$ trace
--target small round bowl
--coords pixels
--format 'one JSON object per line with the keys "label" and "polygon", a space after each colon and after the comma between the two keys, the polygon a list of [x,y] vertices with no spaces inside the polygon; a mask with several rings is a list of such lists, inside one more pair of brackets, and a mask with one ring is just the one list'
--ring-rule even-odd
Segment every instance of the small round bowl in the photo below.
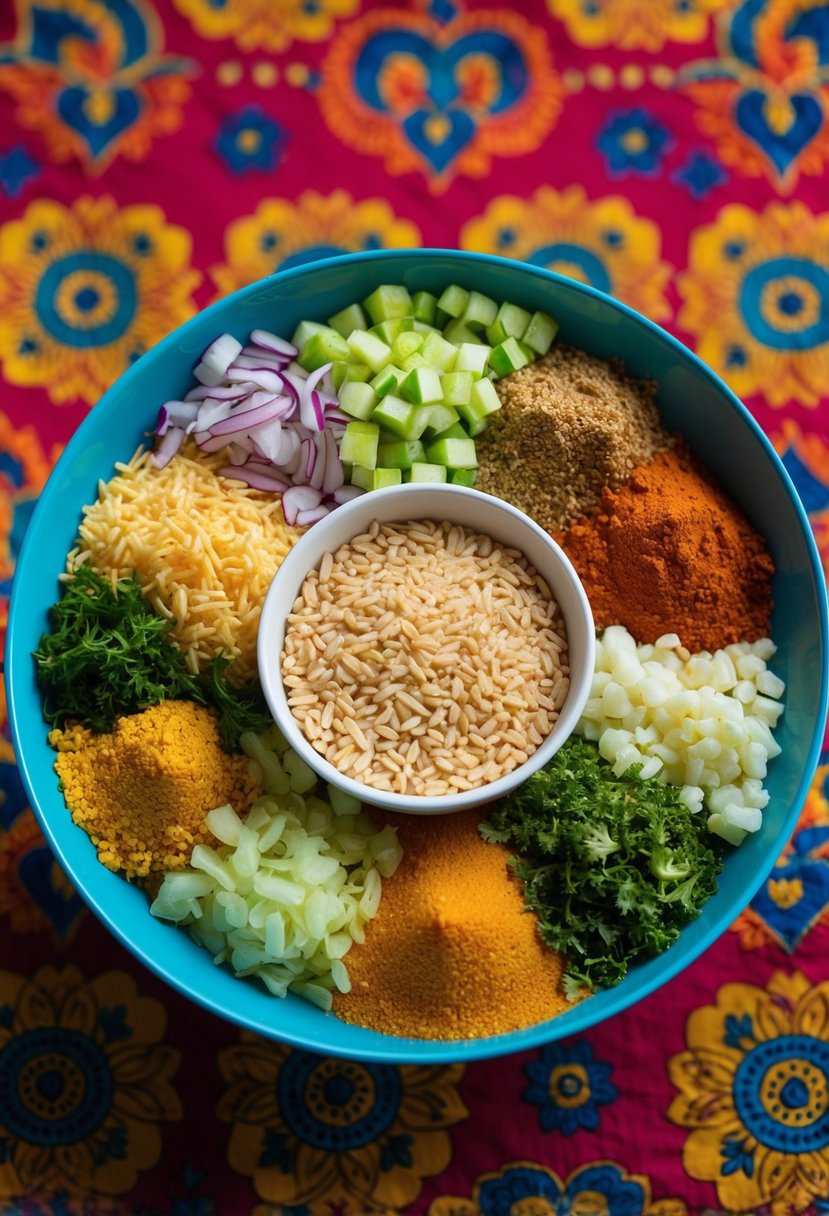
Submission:
{"label": "small round bowl", "polygon": [[[263,692],[276,722],[288,743],[319,776],[365,802],[394,811],[428,815],[459,811],[505,795],[527,779],[554,755],[575,728],[589,694],[595,662],[595,633],[591,609],[578,575],[562,550],[542,528],[512,505],[476,490],[454,485],[406,484],[368,493],[341,507],[311,527],[293,547],[276,572],[263,605],[258,634],[258,666]],[[561,610],[566,627],[570,670],[570,691],[552,730],[527,761],[505,776],[469,791],[435,797],[387,793],[343,775],[313,748],[290,709],[280,668],[287,620],[307,575],[318,566],[323,556],[367,530],[373,521],[384,523],[423,519],[444,520],[487,534],[496,541],[521,551],[548,585]]]}

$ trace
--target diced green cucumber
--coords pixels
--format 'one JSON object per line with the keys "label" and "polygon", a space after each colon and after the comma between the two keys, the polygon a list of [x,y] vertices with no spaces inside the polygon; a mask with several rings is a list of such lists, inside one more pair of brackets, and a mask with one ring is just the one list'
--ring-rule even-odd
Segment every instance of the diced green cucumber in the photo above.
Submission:
{"label": "diced green cucumber", "polygon": [[428,407],[429,411],[429,421],[423,435],[428,439],[432,439],[436,437],[459,421],[459,414],[455,409],[443,403],[437,403]]}
{"label": "diced green cucumber", "polygon": [[479,434],[485,429],[487,416],[501,409],[502,403],[492,382],[487,378],[483,378],[474,382],[471,389],[469,402],[456,404],[457,410],[464,422],[468,433],[472,436]]}
{"label": "diced green cucumber", "polygon": [[314,334],[332,329],[332,327],[321,323],[310,320],[304,320],[299,323],[294,332],[291,339],[292,343],[300,351]]}
{"label": "diced green cucumber", "polygon": [[[420,438],[428,423],[428,411],[404,400],[394,394],[388,394],[377,406],[372,414],[371,421],[400,439],[411,440]],[[370,464],[372,462],[356,462]]]}
{"label": "diced green cucumber", "polygon": [[354,329],[365,329],[367,325],[367,317],[359,304],[355,303],[343,309],[329,318],[328,325],[339,333],[343,338],[347,338]]}
{"label": "diced green cucumber", "polygon": [[478,466],[474,440],[468,436],[464,438],[447,438],[436,440],[426,450],[427,462],[441,464],[450,469],[472,469]]}
{"label": "diced green cucumber", "polygon": [[425,337],[420,353],[427,363],[441,371],[447,371],[454,367],[457,353],[457,348],[436,331],[434,331]]}
{"label": "diced green cucumber", "polygon": [[381,467],[369,468],[355,464],[352,470],[350,484],[364,489],[368,491],[380,489],[402,483],[402,471],[398,468],[389,468]]}
{"label": "diced green cucumber", "polygon": [[441,378],[443,402],[448,406],[464,405],[469,403],[473,382],[473,373],[468,371],[445,372]]}
{"label": "diced green cucumber", "polygon": [[457,468],[449,471],[449,483],[473,488],[476,480],[476,470],[471,468]]}
{"label": "diced green cucumber", "polygon": [[456,345],[460,345],[463,343],[478,343],[483,341],[479,333],[473,330],[460,319],[451,319],[444,328],[443,333],[446,340]]}
{"label": "diced green cucumber", "polygon": [[367,382],[371,377],[372,373],[370,368],[362,363],[353,362],[335,361],[332,368],[332,378],[335,388],[339,389],[345,382]]}
{"label": "diced green cucumber", "polygon": [[443,292],[437,302],[437,307],[454,319],[461,317],[465,311],[469,300],[470,293],[465,289],[457,285],[450,285]]}
{"label": "diced green cucumber", "polygon": [[413,330],[414,322],[411,317],[395,318],[384,321],[370,327],[369,332],[374,334],[390,346],[394,340],[401,332],[408,332]]}
{"label": "diced green cucumber", "polygon": [[486,417],[466,419],[464,424],[469,437],[474,439],[482,433],[487,427],[488,421]]}
{"label": "diced green cucumber", "polygon": [[380,427],[374,422],[360,420],[348,423],[342,436],[339,455],[341,460],[368,468],[375,468],[377,461]]}
{"label": "diced green cucumber", "polygon": [[420,483],[435,483],[447,481],[447,469],[442,465],[419,462],[415,462],[404,475],[407,482]]}
{"label": "diced green cucumber", "polygon": [[483,376],[487,369],[487,363],[492,347],[475,343],[463,343],[457,347],[457,353],[454,368],[455,372],[468,371],[477,377]]}
{"label": "diced green cucumber", "polygon": [[424,337],[416,332],[410,331],[399,332],[392,342],[392,354],[394,359],[401,362],[414,353],[420,350],[424,343]]}
{"label": "diced green cucumber", "polygon": [[557,321],[544,312],[538,311],[533,314],[521,340],[534,351],[536,355],[542,356],[547,353],[557,333],[559,326]]}
{"label": "diced green cucumber", "polygon": [[340,407],[345,413],[358,420],[368,421],[378,401],[377,393],[369,383],[347,381],[340,387],[338,395]]}
{"label": "diced green cucumber", "polygon": [[441,440],[456,438],[468,438],[468,430],[462,425],[460,421],[456,421],[444,430],[437,433],[428,440],[430,444]]}
{"label": "diced green cucumber", "polygon": [[391,361],[391,347],[369,331],[363,330],[354,330],[347,339],[347,345],[352,355],[377,373]]}
{"label": "diced green cucumber", "polygon": [[420,368],[428,367],[429,365],[427,361],[423,356],[420,351],[416,351],[404,359],[401,364],[404,370],[408,372]]}
{"label": "diced green cucumber", "polygon": [[527,365],[534,357],[534,352],[527,352],[517,338],[509,337],[492,349],[489,358],[489,365],[498,377],[505,376]]}
{"label": "diced green cucumber", "polygon": [[498,307],[495,301],[479,292],[474,290],[470,292],[468,301],[462,317],[463,322],[472,329],[483,329],[492,324],[496,318]]}
{"label": "diced green cucumber", "polygon": [[435,403],[441,401],[443,394],[440,375],[434,368],[426,367],[413,369],[408,373],[400,386],[400,395],[406,400],[418,405]]}
{"label": "diced green cucumber", "polygon": [[430,324],[414,319],[412,327],[413,331],[420,334],[425,337],[434,333],[440,333],[440,331]]}
{"label": "diced green cucumber", "polygon": [[412,309],[413,315],[416,321],[424,322],[432,326],[435,322],[435,316],[437,304],[437,299],[433,294],[427,291],[420,291],[415,293],[412,298]]}
{"label": "diced green cucumber", "polygon": [[529,325],[532,315],[526,310],[512,303],[504,302],[499,308],[494,321],[488,326],[486,331],[488,340],[492,346],[498,345],[510,336],[521,338]]}
{"label": "diced green cucumber", "polygon": [[310,337],[301,351],[298,361],[303,368],[309,372],[326,364],[338,360],[348,360],[350,352],[348,346],[342,336],[334,329],[327,329],[318,332]]}
{"label": "diced green cucumber", "polygon": [[408,441],[400,439],[388,442],[381,442],[378,449],[378,467],[408,469],[415,463],[425,461],[425,449],[423,443],[419,440]]}
{"label": "diced green cucumber", "polygon": [[405,287],[401,285],[381,285],[363,301],[363,305],[374,324],[395,318],[401,318],[412,315],[413,305],[411,296]]}
{"label": "diced green cucumber", "polygon": [[370,380],[370,385],[374,390],[379,401],[390,392],[396,391],[406,374],[403,370],[392,364],[388,364]]}

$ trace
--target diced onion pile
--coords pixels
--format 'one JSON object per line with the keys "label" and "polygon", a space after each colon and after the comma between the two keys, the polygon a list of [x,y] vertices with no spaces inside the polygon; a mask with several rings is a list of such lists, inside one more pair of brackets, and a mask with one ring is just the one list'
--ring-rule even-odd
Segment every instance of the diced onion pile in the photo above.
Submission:
{"label": "diced onion pile", "polygon": [[203,452],[227,451],[228,464],[217,472],[260,490],[281,494],[286,523],[302,527],[315,523],[335,507],[364,492],[357,487],[345,486],[338,445],[349,419],[341,410],[329,376],[331,363],[308,373],[295,360],[298,348],[264,329],[255,329],[246,347],[228,333],[220,336],[207,349],[193,370],[199,385],[188,392],[182,401],[168,401],[160,407],[155,433],[159,440],[151,458],[160,469],[172,459],[189,433]]}
{"label": "diced onion pile", "polygon": [[327,800],[311,793],[317,777],[272,731],[267,736],[243,735],[241,744],[261,773],[266,793],[254,803],[243,822],[230,805],[212,809],[207,817],[208,827],[220,843],[216,848],[200,844],[193,849],[190,869],[167,873],[151,909],[152,915],[186,926],[194,940],[212,953],[215,964],[228,963],[237,976],[257,976],[273,995],[285,996],[289,989],[326,1010],[332,1008],[332,990],[349,991],[350,983],[343,959],[354,942],[364,941],[364,925],[375,916],[380,902],[383,878],[391,877],[403,856],[394,828],[388,826],[379,832],[356,800],[329,786]]}
{"label": "diced onion pile", "polygon": [[625,628],[613,625],[597,641],[596,669],[590,694],[577,729],[586,739],[597,741],[601,755],[612,764],[617,777],[635,765],[642,765],[639,776],[683,787],[683,800],[693,811],[709,810],[708,827],[735,846],[760,827],[769,796],[762,786],[768,762],[782,751],[771,734],[783,710],[784,682],[766,667],[776,649],[770,639],[731,645],[712,654],[704,651],[688,657],[675,633],[663,636],[653,645],[638,646]]}

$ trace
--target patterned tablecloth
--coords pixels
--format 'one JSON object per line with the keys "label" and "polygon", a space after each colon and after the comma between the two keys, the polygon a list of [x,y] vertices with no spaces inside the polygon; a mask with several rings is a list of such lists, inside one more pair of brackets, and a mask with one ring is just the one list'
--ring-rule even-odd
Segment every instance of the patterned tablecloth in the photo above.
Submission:
{"label": "patterned tablecloth", "polygon": [[[740,393],[778,448],[829,553],[829,117],[829,3],[818,0],[570,0],[385,2],[366,0],[44,0],[6,0],[0,13],[0,568],[3,619],[25,524],[60,449],[109,383],[156,340],[219,295],[273,271],[341,251],[426,244],[489,251],[550,267],[615,294],[682,337]],[[825,752],[798,829],[754,903],[696,965],[642,1004],[588,1034],[535,1051],[465,1067],[386,1067],[324,1059],[253,1038],[191,1006],[135,963],[88,913],[45,847],[23,793],[6,729],[0,750],[0,1216],[269,1216],[348,1216],[380,1210],[439,1216],[671,1216],[707,1212],[829,1213],[829,752]]]}

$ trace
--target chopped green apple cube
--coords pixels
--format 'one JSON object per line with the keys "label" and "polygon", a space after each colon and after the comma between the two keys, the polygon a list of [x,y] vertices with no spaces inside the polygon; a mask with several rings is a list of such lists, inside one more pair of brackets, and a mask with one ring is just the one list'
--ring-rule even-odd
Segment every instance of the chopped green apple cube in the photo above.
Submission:
{"label": "chopped green apple cube", "polygon": [[347,339],[347,345],[354,358],[364,363],[376,373],[391,362],[391,347],[375,335],[365,330],[354,330]]}
{"label": "chopped green apple cube", "polygon": [[467,371],[478,377],[485,375],[491,350],[491,346],[474,343],[463,343],[458,346],[454,368],[455,372]]}
{"label": "chopped green apple cube", "polygon": [[344,339],[334,329],[326,329],[313,334],[302,349],[298,360],[301,366],[307,371],[312,371],[330,362],[337,360],[348,360],[350,352],[349,348]]}
{"label": "chopped green apple cube", "polygon": [[406,400],[416,404],[429,404],[438,402],[442,399],[443,393],[440,375],[433,367],[415,368],[408,373],[400,386],[400,395]]}
{"label": "chopped green apple cube", "polygon": [[416,483],[441,483],[447,481],[447,471],[445,466],[423,462],[415,462],[405,474],[405,481]]}
{"label": "chopped green apple cube", "polygon": [[483,329],[492,324],[496,318],[498,307],[495,301],[479,292],[474,290],[470,292],[468,301],[462,317],[463,322],[472,329]]}
{"label": "chopped green apple cube", "polygon": [[424,336],[413,331],[402,331],[394,338],[392,344],[392,353],[395,360],[401,362],[414,353],[420,350],[424,343]]}
{"label": "chopped green apple cube", "polygon": [[357,381],[366,382],[371,378],[371,369],[365,364],[348,361],[336,360],[333,365],[331,374],[334,387],[338,390],[344,383]]}
{"label": "chopped green apple cube", "polygon": [[506,302],[499,307],[495,320],[487,328],[487,340],[494,346],[499,345],[509,337],[522,338],[531,320],[531,314],[526,310],[514,304]]}
{"label": "chopped green apple cube", "polygon": [[431,439],[436,437],[458,422],[460,417],[457,411],[444,403],[437,403],[428,407],[429,411],[429,421],[424,433],[426,438]]}
{"label": "chopped green apple cube", "polygon": [[473,330],[460,319],[452,319],[445,326],[443,332],[445,339],[455,345],[460,345],[463,343],[478,343],[483,341],[479,333]]}
{"label": "chopped green apple cube", "polygon": [[376,406],[371,421],[398,438],[408,440],[419,439],[428,423],[428,411],[404,400],[394,394],[389,394]]}
{"label": "chopped green apple cube", "polygon": [[536,311],[533,315],[521,339],[535,354],[542,356],[547,353],[558,331],[558,322],[544,312]]}
{"label": "chopped green apple cube", "polygon": [[436,297],[431,293],[427,291],[421,291],[414,293],[412,299],[412,310],[415,321],[424,322],[431,326],[435,324],[435,318],[437,303]]}
{"label": "chopped green apple cube", "polygon": [[370,380],[370,384],[379,400],[386,396],[389,392],[396,391],[407,373],[392,364],[388,364]]}
{"label": "chopped green apple cube", "polygon": [[294,332],[291,340],[293,345],[300,351],[314,334],[332,329],[332,327],[319,322],[308,320],[304,320],[299,323]]}
{"label": "chopped green apple cube", "polygon": [[402,360],[401,365],[404,370],[408,372],[420,368],[429,367],[428,363],[420,351],[416,351]]}
{"label": "chopped green apple cube", "polygon": [[448,406],[454,406],[468,404],[473,384],[473,374],[468,371],[455,371],[446,373],[441,377],[442,395],[443,402]]}
{"label": "chopped green apple cube", "polygon": [[448,479],[450,483],[467,487],[474,487],[476,479],[476,470],[471,468],[459,468],[450,470]]}
{"label": "chopped green apple cube", "polygon": [[448,341],[438,331],[433,331],[426,337],[421,350],[421,354],[428,364],[435,367],[441,371],[448,371],[454,366],[457,352],[455,345]]}
{"label": "chopped green apple cube", "polygon": [[402,439],[390,441],[381,442],[378,449],[378,466],[390,468],[409,469],[413,463],[425,461],[425,451],[423,443],[419,440],[408,441]]}
{"label": "chopped green apple cube", "polygon": [[380,489],[402,483],[402,471],[398,468],[390,468],[380,467],[370,468],[356,464],[351,471],[351,484],[368,491]]}
{"label": "chopped green apple cube", "polygon": [[534,357],[533,352],[523,347],[521,342],[515,337],[509,337],[492,349],[489,358],[489,364],[492,370],[500,377],[505,376],[527,365]]}
{"label": "chopped green apple cube", "polygon": [[457,285],[450,285],[443,292],[437,302],[437,307],[454,319],[461,317],[465,311],[469,300],[470,293],[465,289]]}

